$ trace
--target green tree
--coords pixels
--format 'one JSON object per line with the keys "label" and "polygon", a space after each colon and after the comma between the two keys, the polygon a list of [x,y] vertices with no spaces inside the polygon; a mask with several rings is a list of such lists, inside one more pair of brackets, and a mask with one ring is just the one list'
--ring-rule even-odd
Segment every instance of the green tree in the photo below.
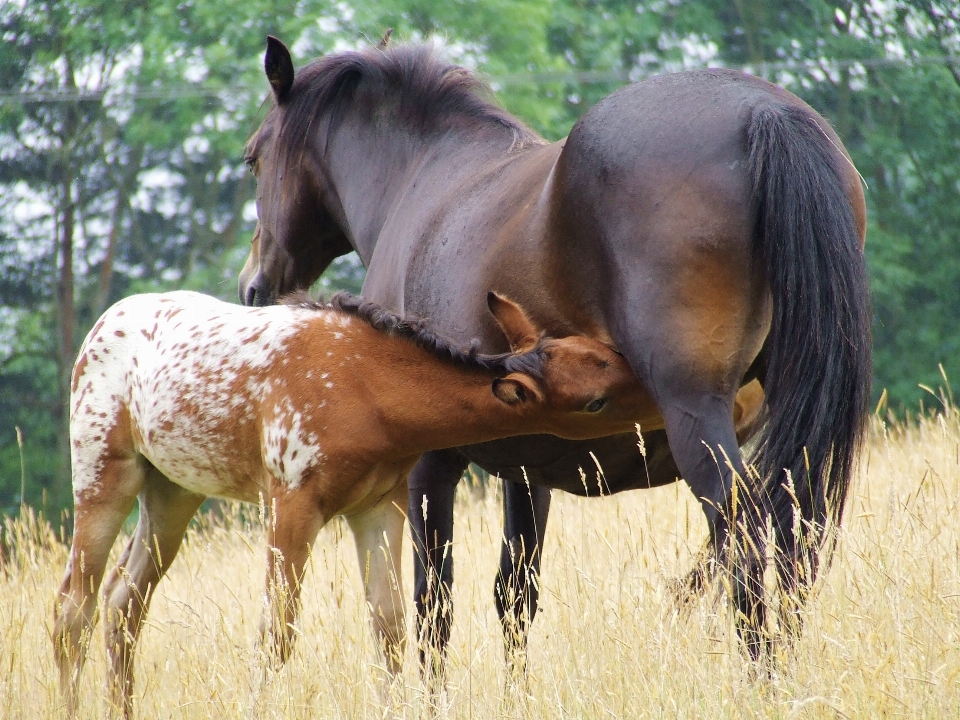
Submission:
{"label": "green tree", "polygon": [[[877,390],[888,388],[892,403],[913,405],[922,394],[917,384],[939,385],[939,362],[955,384],[960,376],[960,261],[960,165],[960,6],[945,0],[896,0],[881,4],[859,0],[743,0],[682,3],[665,0],[372,0],[304,0],[188,3],[85,0],[39,0],[0,5],[0,259],[0,509],[19,503],[20,457],[13,426],[23,428],[29,502],[37,503],[46,488],[52,507],[69,501],[66,409],[70,368],[81,338],[106,305],[131,292],[187,286],[232,299],[253,226],[252,181],[242,169],[242,146],[262,115],[267,89],[261,66],[265,34],[275,34],[291,45],[298,66],[325,52],[373,43],[391,26],[397,40],[433,40],[449,59],[475,69],[491,81],[498,101],[549,139],[562,138],[585,109],[624,83],[660,72],[717,64],[743,68],[782,84],[808,101],[834,123],[868,184],[868,253],[876,318],[874,329]],[[342,286],[357,291],[363,274],[355,255],[338,260],[319,284],[324,293]]]}
{"label": "green tree", "polygon": [[248,3],[228,13],[218,4],[103,2],[99,0],[58,1],[3,5],[0,26],[7,41],[0,52],[0,145],[0,262],[5,270],[0,288],[3,303],[0,396],[0,494],[11,499],[10,480],[19,478],[13,425],[23,427],[34,502],[42,487],[50,490],[54,504],[64,504],[69,496],[69,446],[66,415],[71,366],[83,334],[109,303],[134,290],[204,283],[211,291],[232,297],[235,280],[223,268],[252,224],[243,211],[253,187],[242,165],[242,147],[264,97],[262,74],[256,67],[265,34],[289,31],[274,18],[292,17],[296,3]]}

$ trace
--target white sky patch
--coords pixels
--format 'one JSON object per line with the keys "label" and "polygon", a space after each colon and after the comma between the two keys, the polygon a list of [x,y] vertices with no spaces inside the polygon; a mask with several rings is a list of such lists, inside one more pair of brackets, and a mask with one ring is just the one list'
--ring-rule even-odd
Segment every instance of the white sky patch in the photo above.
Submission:
{"label": "white sky patch", "polygon": [[32,223],[44,218],[52,217],[55,208],[47,199],[40,195],[24,181],[20,181],[11,186],[7,186],[4,201],[12,206],[10,218],[17,224],[24,225]]}
{"label": "white sky patch", "polygon": [[21,318],[29,315],[28,311],[4,306],[0,306],[0,360],[7,361],[20,346],[17,342],[18,336],[18,325]]}
{"label": "white sky patch", "polygon": [[135,76],[138,70],[143,63],[143,48],[139,43],[131,48],[129,52],[117,58],[103,99],[108,115],[116,120],[119,124],[124,125],[131,119],[136,108],[136,101],[130,97],[131,85],[125,81],[128,74]]}
{"label": "white sky patch", "polygon": [[857,62],[849,66],[849,85],[852,91],[865,91],[869,86],[866,69],[862,63]]}
{"label": "white sky patch", "polygon": [[888,0],[871,0],[871,2],[867,3],[867,7],[878,17],[885,20],[890,20],[894,19],[895,3]]}
{"label": "white sky patch", "polygon": [[186,58],[184,62],[183,77],[188,83],[199,83],[204,81],[209,75],[209,69],[205,60],[202,55],[202,50],[198,48],[192,55]]}
{"label": "white sky patch", "polygon": [[692,33],[682,37],[678,37],[672,34],[665,34],[660,37],[658,45],[661,50],[666,52],[676,49],[680,51],[682,58],[678,61],[664,61],[661,68],[669,72],[701,68],[719,64],[719,48],[717,44],[705,36]]}
{"label": "white sky patch", "polygon": [[258,219],[255,200],[249,200],[244,205],[242,212],[242,217],[245,222],[254,222]]}
{"label": "white sky patch", "polygon": [[228,163],[221,166],[217,173],[217,183],[225,183],[229,180],[240,180],[250,171],[241,163],[237,162],[232,164]]}
{"label": "white sky patch", "polygon": [[210,142],[208,138],[200,136],[192,136],[185,139],[183,143],[184,154],[192,161],[198,161],[210,151]]}
{"label": "white sky patch", "polygon": [[237,129],[239,126],[239,119],[235,113],[219,110],[215,112],[209,113],[203,117],[202,123],[202,127],[219,132],[224,132]]}
{"label": "white sky patch", "polygon": [[679,41],[679,45],[684,57],[684,67],[688,69],[706,67],[710,63],[716,61],[719,55],[719,48],[716,43],[701,36],[693,35],[689,35]]}
{"label": "white sky patch", "polygon": [[313,54],[314,43],[310,38],[308,33],[304,33],[292,43],[289,49],[294,58],[306,57]]}
{"label": "white sky patch", "polygon": [[339,19],[335,17],[327,16],[322,16],[315,21],[321,33],[328,34],[332,34],[336,33],[340,30],[341,26]]}
{"label": "white sky patch", "polygon": [[138,189],[131,199],[131,206],[136,210],[147,212],[155,211],[170,219],[182,211],[181,205],[184,199],[172,191],[186,182],[180,174],[174,173],[163,167],[147,169],[138,175]]}
{"label": "white sky patch", "polygon": [[901,40],[897,38],[888,38],[884,43],[884,49],[888,57],[900,59],[906,59],[906,50]]}
{"label": "white sky patch", "polygon": [[[58,80],[57,84],[61,86],[65,84],[65,80],[67,72],[67,65],[66,60],[62,55],[51,62],[48,66]],[[35,80],[42,81],[45,74],[42,66],[33,68],[29,76]]]}
{"label": "white sky patch", "polygon": [[430,35],[429,40],[440,52],[442,56],[474,72],[489,62],[483,44],[466,42],[459,40],[452,40],[442,35]]}
{"label": "white sky patch", "polygon": [[42,153],[51,149],[60,147],[60,143],[57,138],[48,133],[45,128],[35,126],[31,127],[25,124],[20,129],[19,139],[21,144],[26,148],[34,151],[38,153]]}
{"label": "white sky patch", "polygon": [[342,2],[337,2],[335,6],[340,15],[345,22],[349,22],[353,20],[355,13],[354,9],[349,3],[341,1]]}
{"label": "white sky patch", "polygon": [[231,215],[224,213],[219,213],[210,219],[210,226],[213,231],[217,233],[221,233],[225,232],[231,221]]}

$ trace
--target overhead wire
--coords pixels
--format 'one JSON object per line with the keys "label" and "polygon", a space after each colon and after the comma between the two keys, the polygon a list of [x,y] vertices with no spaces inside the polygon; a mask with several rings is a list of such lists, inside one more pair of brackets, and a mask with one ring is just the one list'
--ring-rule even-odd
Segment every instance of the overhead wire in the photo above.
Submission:
{"label": "overhead wire", "polygon": [[[120,87],[95,90],[0,90],[0,105],[72,102],[103,102],[107,97],[128,100],[150,99],[169,100],[189,98],[223,98],[225,93],[235,98],[238,91],[259,92],[261,88],[242,83],[233,85],[193,84],[183,86],[124,89]],[[825,58],[800,60],[794,59],[731,66],[718,63],[707,67],[723,67],[764,76],[781,71],[806,72],[861,67],[865,68],[902,67],[939,64],[960,66],[960,55],[863,58],[833,60]],[[532,71],[495,75],[479,74],[495,87],[515,85],[563,82],[584,85],[594,84],[625,83],[639,79],[637,69],[610,69],[559,71]],[[640,72],[642,76],[664,71],[662,66],[647,73]]]}

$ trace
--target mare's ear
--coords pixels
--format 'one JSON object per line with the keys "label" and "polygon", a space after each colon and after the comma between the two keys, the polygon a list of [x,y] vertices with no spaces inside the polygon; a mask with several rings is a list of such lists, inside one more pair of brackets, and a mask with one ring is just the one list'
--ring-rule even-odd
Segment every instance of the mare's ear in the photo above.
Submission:
{"label": "mare's ear", "polygon": [[388,28],[381,39],[378,43],[376,47],[380,50],[384,50],[388,47],[394,28]]}
{"label": "mare's ear", "polygon": [[512,301],[492,291],[488,292],[487,301],[488,307],[504,333],[513,352],[524,352],[533,348],[541,335],[521,307]]}
{"label": "mare's ear", "polygon": [[492,384],[493,394],[501,401],[508,405],[515,405],[534,402],[543,402],[543,396],[536,382],[526,374],[514,372],[502,378],[495,379]]}
{"label": "mare's ear", "polygon": [[271,86],[277,103],[281,103],[293,84],[294,76],[294,69],[290,53],[286,46],[279,40],[272,36],[267,36],[267,47],[264,59],[264,66],[266,75]]}

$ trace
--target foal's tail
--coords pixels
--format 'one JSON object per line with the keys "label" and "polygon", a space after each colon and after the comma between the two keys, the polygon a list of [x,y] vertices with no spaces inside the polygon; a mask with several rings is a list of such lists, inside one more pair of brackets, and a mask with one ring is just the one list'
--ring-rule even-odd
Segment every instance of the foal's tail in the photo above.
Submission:
{"label": "foal's tail", "polygon": [[[772,324],[765,349],[767,363],[764,384],[768,420],[752,460],[762,482],[757,515],[746,507],[739,516],[761,547],[768,515],[772,519],[781,584],[797,602],[803,602],[822,564],[828,563],[835,539],[829,529],[840,524],[857,450],[864,435],[871,371],[870,309],[865,263],[853,209],[845,191],[846,156],[818,124],[812,112],[799,107],[771,105],[755,108],[747,130],[750,164],[757,215],[754,242],[755,257],[764,264],[773,299]],[[742,594],[738,599],[741,609],[757,606]],[[763,572],[754,564],[754,580]]]}

